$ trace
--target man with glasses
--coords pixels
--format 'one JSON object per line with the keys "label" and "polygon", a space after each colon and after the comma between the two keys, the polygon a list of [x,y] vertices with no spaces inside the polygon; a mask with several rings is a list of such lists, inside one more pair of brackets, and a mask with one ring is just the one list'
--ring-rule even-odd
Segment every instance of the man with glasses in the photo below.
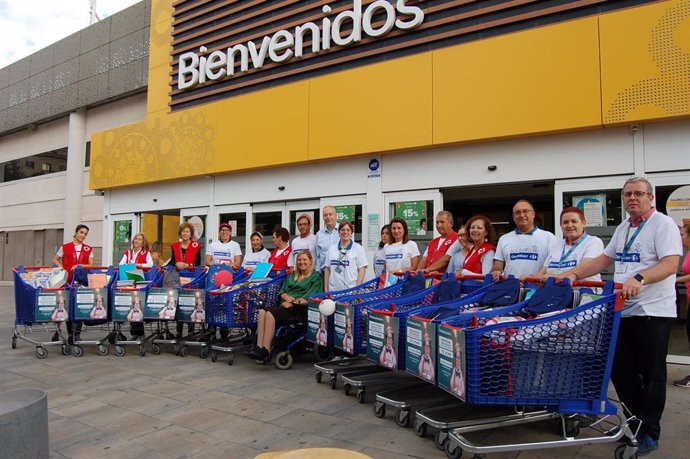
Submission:
{"label": "man with glasses", "polygon": [[660,420],[664,409],[666,397],[666,359],[670,334],[676,315],[675,274],[683,251],[679,229],[671,218],[657,211],[653,205],[654,199],[652,185],[645,178],[635,177],[625,181],[622,193],[623,205],[630,217],[618,226],[605,252],[588,264],[578,266],[562,274],[573,281],[599,273],[615,262],[614,282],[622,284],[621,291],[626,301],[622,312],[611,378],[617,393],[623,403],[641,422],[638,434],[639,446],[638,455],[643,456],[658,448],[660,433]]}
{"label": "man with glasses", "polygon": [[512,211],[513,219],[517,227],[515,230],[503,235],[499,240],[494,256],[494,263],[492,269],[493,280],[498,280],[502,275],[507,276],[511,275],[517,277],[525,276],[538,271],[543,265],[548,254],[550,245],[556,242],[555,236],[551,233],[535,226],[535,211],[530,201],[520,199],[514,206]]}
{"label": "man with glasses", "polygon": [[320,272],[322,272],[327,259],[328,252],[330,247],[338,243],[339,239],[338,231],[336,228],[336,207],[328,205],[322,209],[322,216],[324,223],[323,227],[316,233],[317,243],[317,253],[315,269]]}

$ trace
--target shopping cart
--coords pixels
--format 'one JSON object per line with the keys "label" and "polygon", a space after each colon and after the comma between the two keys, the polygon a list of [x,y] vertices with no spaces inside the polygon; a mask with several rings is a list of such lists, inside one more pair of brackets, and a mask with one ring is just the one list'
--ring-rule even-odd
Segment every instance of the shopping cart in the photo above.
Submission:
{"label": "shopping cart", "polygon": [[[68,285],[57,288],[50,288],[50,276],[58,274],[55,268],[35,266],[20,266],[13,269],[15,296],[15,322],[12,339],[12,348],[16,350],[18,338],[35,345],[37,358],[44,359],[48,356],[48,346],[60,346],[63,355],[69,355],[72,347],[67,343],[67,339],[62,330],[61,323],[69,319],[70,289]],[[34,330],[33,325],[40,325],[46,335],[52,335],[51,340],[44,340],[37,337],[33,339]]]}
{"label": "shopping cart", "polygon": [[[206,292],[207,276],[207,269],[197,270],[197,271],[188,283],[183,286],[178,287],[178,301],[176,313],[176,323],[188,323],[189,334],[178,340],[178,344],[177,355],[184,357],[188,355],[189,347],[200,347],[199,357],[204,359],[208,357],[209,353],[209,348],[215,334],[215,327],[207,328],[206,320],[205,307],[207,300]],[[214,332],[212,337],[211,328]]]}
{"label": "shopping cart", "polygon": [[[467,420],[464,426],[449,430],[445,447],[448,457],[458,457],[463,450],[476,454],[596,444],[616,441],[625,436],[629,442],[616,450],[616,457],[635,457],[638,445],[623,408],[617,408],[607,397],[609,381],[620,317],[624,301],[620,294],[611,293],[611,284],[591,283],[575,283],[580,286],[604,286],[604,295],[590,294],[580,295],[578,306],[541,314],[526,320],[486,321],[483,326],[468,326],[457,329],[459,352],[465,379],[464,400],[474,406],[541,407],[538,411],[520,413],[510,418],[502,417],[492,418],[473,423]],[[557,440],[479,446],[467,440],[466,433],[541,421],[555,419],[563,436]],[[577,437],[580,426],[590,427],[600,435]]]}
{"label": "shopping cart", "polygon": [[163,277],[163,271],[156,268],[142,269],[144,276],[144,281],[140,283],[135,282],[133,286],[116,282],[110,289],[110,320],[113,325],[107,341],[115,345],[115,356],[122,357],[126,355],[126,346],[137,346],[139,355],[143,357],[146,353],[144,345],[146,338],[133,336],[129,339],[124,335],[122,325],[126,322],[130,324],[143,324],[145,320],[148,295],[151,289],[160,287]]}
{"label": "shopping cart", "polygon": [[[323,374],[329,375],[331,389],[336,389],[339,375],[355,372],[360,375],[367,371],[379,372],[378,365],[371,362],[361,356],[366,351],[367,333],[368,306],[385,299],[396,298],[423,290],[425,286],[425,278],[417,273],[401,273],[397,276],[401,279],[392,285],[363,294],[351,296],[341,296],[337,298],[333,321],[334,325],[332,333],[335,348],[345,353],[351,358],[340,358],[315,364],[315,378],[317,382],[321,382]],[[319,323],[316,318],[320,319],[318,308],[319,299],[310,302],[310,312],[311,322],[310,327],[313,333],[314,322]],[[352,331],[350,339],[347,332],[348,317],[351,321]]]}
{"label": "shopping cart", "polygon": [[117,272],[113,267],[95,266],[77,266],[74,271],[71,287],[70,310],[70,316],[75,330],[71,352],[74,357],[82,357],[84,353],[84,346],[96,346],[99,355],[104,356],[109,355],[109,348],[107,344],[110,333],[99,339],[82,339],[82,335],[87,332],[81,329],[84,325],[101,327],[109,322],[109,291],[117,280]]}
{"label": "shopping cart", "polygon": [[[243,282],[233,285],[229,290],[215,290],[209,291],[208,302],[206,306],[206,319],[208,324],[219,327],[227,327],[231,329],[245,329],[253,331],[257,328],[258,310],[277,305],[280,289],[287,278],[287,274],[281,273],[270,279],[260,282]],[[250,348],[250,343],[247,338],[234,342],[212,344],[211,349],[211,360],[215,363],[219,352],[228,353],[228,365],[234,364],[234,353],[243,350]]]}

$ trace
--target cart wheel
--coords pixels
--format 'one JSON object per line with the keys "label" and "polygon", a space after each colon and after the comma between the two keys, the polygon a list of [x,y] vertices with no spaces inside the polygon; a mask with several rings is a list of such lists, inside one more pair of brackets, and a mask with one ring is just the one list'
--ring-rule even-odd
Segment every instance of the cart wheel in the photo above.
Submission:
{"label": "cart wheel", "polygon": [[211,351],[211,361],[215,363],[216,362],[217,362],[218,355],[217,351]]}
{"label": "cart wheel", "polygon": [[415,420],[414,429],[415,433],[417,436],[422,438],[426,437],[427,433],[427,424],[423,422]]}
{"label": "cart wheel", "polygon": [[364,403],[365,401],[365,391],[362,389],[361,389],[357,391],[356,396],[356,400],[360,403]]}
{"label": "cart wheel", "polygon": [[207,359],[209,355],[209,353],[208,348],[204,347],[202,347],[200,351],[199,357],[203,359]]}
{"label": "cart wheel", "polygon": [[275,361],[275,366],[279,369],[286,370],[292,367],[294,359],[292,355],[289,351],[282,351],[277,354]]}
{"label": "cart wheel", "polygon": [[315,379],[317,383],[321,383],[322,379],[322,373],[321,371],[317,371],[315,374]]}
{"label": "cart wheel", "polygon": [[386,408],[385,404],[381,403],[377,401],[374,405],[374,414],[377,418],[381,418],[385,417]]}
{"label": "cart wheel", "polygon": [[72,351],[71,346],[67,344],[65,344],[61,346],[61,351],[63,355],[70,355]]}
{"label": "cart wheel", "polygon": [[12,345],[12,349],[16,349],[17,345],[17,336],[15,335],[13,335],[11,345]]}
{"label": "cart wheel", "polygon": [[154,355],[158,355],[161,354],[161,348],[159,344],[155,343],[152,344],[152,348],[151,350]]}
{"label": "cart wheel", "polygon": [[437,448],[441,450],[445,450],[445,444],[448,440],[448,434],[442,430],[438,430],[434,436],[434,442]]}
{"label": "cart wheel", "polygon": [[399,410],[396,414],[396,422],[398,426],[405,428],[409,427],[410,423],[410,415],[409,411],[405,410]]}
{"label": "cart wheel", "polygon": [[109,353],[109,347],[105,345],[102,344],[98,346],[98,354],[101,356],[107,356]]}
{"label": "cart wheel", "polygon": [[337,386],[337,376],[334,374],[333,373],[330,377],[330,386],[332,390],[335,390]]}
{"label": "cart wheel", "polygon": [[571,438],[579,435],[580,431],[579,421],[577,419],[569,418],[564,419],[559,417],[556,421],[556,434]]}
{"label": "cart wheel", "polygon": [[126,350],[123,346],[119,345],[116,345],[115,349],[115,353],[117,357],[122,357],[126,354]]}
{"label": "cart wheel", "polygon": [[184,357],[185,357],[188,355],[189,351],[188,347],[185,345],[186,346],[181,346],[179,350],[179,356]]}
{"label": "cart wheel", "polygon": [[72,355],[75,357],[82,357],[84,354],[84,349],[77,345],[72,347]]}
{"label": "cart wheel", "polygon": [[349,396],[351,391],[351,385],[349,384],[345,384],[344,387],[344,392],[346,396]]}
{"label": "cart wheel", "polygon": [[332,359],[333,351],[331,347],[315,344],[313,348],[313,353],[317,361],[324,361]]}
{"label": "cart wheel", "polygon": [[451,440],[446,441],[444,446],[444,450],[448,459],[459,459],[462,455],[462,449]]}
{"label": "cart wheel", "polygon": [[146,354],[146,353],[145,349],[143,345],[140,345],[138,351],[140,357],[144,357]]}
{"label": "cart wheel", "polygon": [[234,355],[230,354],[228,358],[228,365],[231,366],[234,364]]}
{"label": "cart wheel", "polygon": [[638,457],[637,451],[631,454],[633,455],[626,456],[626,450],[629,446],[624,444],[623,445],[619,445],[616,449],[614,455],[615,459],[637,459]]}
{"label": "cart wheel", "polygon": [[42,347],[37,347],[36,350],[36,357],[39,359],[44,359],[47,357],[48,353],[47,349],[46,349]]}

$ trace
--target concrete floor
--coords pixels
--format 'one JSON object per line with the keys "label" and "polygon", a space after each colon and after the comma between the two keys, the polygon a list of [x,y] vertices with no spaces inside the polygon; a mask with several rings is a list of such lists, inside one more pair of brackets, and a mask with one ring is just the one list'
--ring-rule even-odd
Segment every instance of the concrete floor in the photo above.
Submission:
{"label": "concrete floor", "polygon": [[[11,331],[15,319],[13,288],[0,285],[0,391],[29,387],[43,388],[48,392],[50,453],[53,458],[229,458],[250,458],[267,451],[316,447],[338,447],[361,452],[375,458],[444,458],[445,454],[436,448],[432,437],[418,438],[411,429],[398,428],[391,413],[381,420],[373,416],[372,403],[358,404],[353,396],[345,396],[341,385],[333,391],[327,383],[315,383],[312,356],[300,356],[292,370],[280,371],[271,365],[260,366],[240,355],[236,356],[234,366],[229,366],[224,355],[215,363],[200,358],[194,348],[186,358],[176,357],[169,348],[160,355],[139,356],[133,347],[124,357],[98,356],[94,347],[89,347],[82,358],[60,355],[58,348],[51,348],[45,360],[36,359],[34,345],[20,340],[15,351],[10,347]],[[690,458],[690,391],[669,385],[660,448],[651,458]],[[612,458],[617,444],[608,444],[491,454],[487,458]],[[553,427],[543,422],[483,434],[477,441],[505,443],[552,437]],[[669,381],[690,373],[690,367],[669,365]],[[36,326],[34,336],[49,340],[49,334]],[[89,336],[103,335],[102,331],[90,330]]]}

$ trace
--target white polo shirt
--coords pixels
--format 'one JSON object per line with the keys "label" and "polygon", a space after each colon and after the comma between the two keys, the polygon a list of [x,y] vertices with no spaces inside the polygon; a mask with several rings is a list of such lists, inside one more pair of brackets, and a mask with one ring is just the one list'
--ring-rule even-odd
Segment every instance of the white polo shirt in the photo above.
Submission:
{"label": "white polo shirt", "polygon": [[406,271],[410,269],[411,265],[411,259],[414,257],[419,257],[420,253],[416,242],[410,240],[404,244],[401,242],[392,243],[385,246],[386,270],[387,272]]}
{"label": "white polo shirt", "polygon": [[242,256],[240,245],[236,242],[232,240],[226,243],[224,243],[219,240],[214,240],[207,248],[206,255],[211,255],[213,258],[212,264],[220,264],[228,262],[232,263],[235,256]]}
{"label": "white polo shirt", "polygon": [[[671,218],[654,210],[635,237],[637,228],[632,228],[628,220],[621,223],[617,228],[610,242],[604,251],[605,255],[615,260],[614,282],[623,283],[637,274],[657,265],[662,258],[675,255],[682,256],[682,244],[679,228]],[[661,281],[643,286],[638,295],[626,301],[621,315],[625,317],[640,316],[676,317],[676,306],[675,275],[671,275]],[[625,243],[632,239],[632,243],[628,251],[624,253]]]}
{"label": "white polo shirt", "polygon": [[[550,249],[544,265],[547,269],[547,274],[559,274],[575,267],[581,264],[583,259],[592,259],[602,254],[604,250],[604,246],[602,240],[596,236],[588,235],[583,235],[575,244],[574,250],[573,245],[567,244],[565,240],[557,241]],[[583,279],[589,281],[601,281],[601,275],[597,274]]]}

